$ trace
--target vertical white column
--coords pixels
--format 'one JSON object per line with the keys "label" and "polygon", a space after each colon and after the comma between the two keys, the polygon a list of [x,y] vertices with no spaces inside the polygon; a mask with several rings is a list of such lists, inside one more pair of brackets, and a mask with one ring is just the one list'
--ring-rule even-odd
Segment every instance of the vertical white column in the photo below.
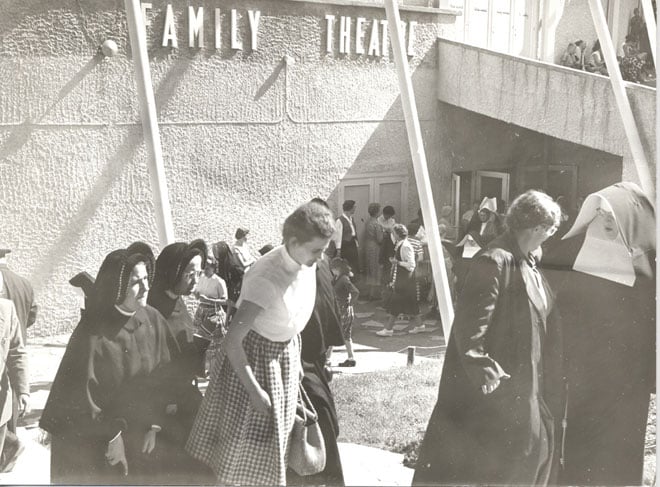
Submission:
{"label": "vertical white column", "polygon": [[454,313],[449,287],[442,246],[433,199],[419,120],[415,102],[411,76],[405,49],[404,39],[398,7],[396,0],[385,0],[386,9],[393,54],[397,71],[404,115],[416,182],[419,194],[424,224],[427,234],[435,287],[438,295],[438,302],[445,339],[448,342]]}
{"label": "vertical white column", "polygon": [[125,5],[129,30],[129,36],[135,69],[137,88],[143,132],[148,155],[147,161],[154,201],[156,224],[161,248],[174,241],[174,233],[165,172],[163,161],[152,82],[149,67],[149,62],[146,43],[146,34],[142,18],[139,0],[125,0]]}

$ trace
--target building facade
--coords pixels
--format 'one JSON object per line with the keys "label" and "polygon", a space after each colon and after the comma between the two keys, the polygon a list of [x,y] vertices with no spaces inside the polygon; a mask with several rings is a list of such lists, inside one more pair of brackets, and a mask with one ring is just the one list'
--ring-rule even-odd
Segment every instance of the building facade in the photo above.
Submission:
{"label": "building facade", "polygon": [[[358,200],[358,224],[361,229],[369,201],[393,205],[401,222],[415,217],[419,204],[383,6],[372,0],[199,0],[152,0],[142,5],[176,240],[232,240],[236,226],[250,227],[253,247],[279,242],[282,219],[301,202],[321,195],[337,210],[344,199]],[[77,322],[79,300],[67,280],[82,269],[94,274],[108,251],[141,239],[159,248],[123,1],[62,0],[50,6],[34,0],[9,0],[0,19],[0,151],[2,211],[0,246],[12,248],[9,265],[32,281],[43,312],[31,333],[45,335],[69,332]],[[504,35],[490,35],[490,48],[465,45],[470,1],[403,1],[401,15],[436,207],[451,203],[458,214],[474,198],[497,192],[504,203],[529,185],[546,189],[574,187],[573,199],[620,179],[634,179],[635,175],[607,78],[556,67],[523,53],[540,52],[538,44],[526,44],[517,53],[491,44]],[[629,91],[648,148],[654,155],[655,89],[634,86]],[[98,48],[109,38],[120,48],[115,56],[105,57]],[[526,28],[525,40],[540,35]],[[575,6],[577,0],[567,4],[563,16]],[[508,37],[521,45],[516,33]],[[547,87],[542,101],[540,87]]]}

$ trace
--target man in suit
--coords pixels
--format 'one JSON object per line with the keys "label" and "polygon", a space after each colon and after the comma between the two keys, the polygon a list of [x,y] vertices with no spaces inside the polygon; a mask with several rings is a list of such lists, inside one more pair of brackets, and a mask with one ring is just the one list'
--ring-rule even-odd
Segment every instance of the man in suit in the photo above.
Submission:
{"label": "man in suit", "polygon": [[[7,265],[6,256],[12,251],[8,249],[0,249],[0,298],[10,299],[14,304],[19,322],[21,336],[24,346],[27,342],[27,329],[35,323],[37,311],[37,306],[34,300],[34,293],[30,281],[10,270]],[[18,457],[23,450],[23,446],[20,442],[16,434],[18,418],[19,402],[18,397],[14,393],[12,415],[7,425],[7,432],[4,445],[0,458],[0,472],[6,472],[11,471]]]}
{"label": "man in suit", "polygon": [[12,396],[14,391],[18,399],[19,409],[19,415],[22,416],[29,411],[29,385],[27,367],[28,360],[21,333],[21,328],[16,309],[12,301],[8,299],[0,298],[0,339],[0,389],[0,448],[3,448],[8,429],[8,423],[12,416]]}
{"label": "man in suit", "polygon": [[342,206],[343,214],[335,221],[335,232],[333,239],[337,251],[336,256],[341,257],[348,261],[356,277],[359,273],[360,269],[358,247],[358,240],[356,228],[353,216],[356,210],[356,202],[353,200],[345,200]]}

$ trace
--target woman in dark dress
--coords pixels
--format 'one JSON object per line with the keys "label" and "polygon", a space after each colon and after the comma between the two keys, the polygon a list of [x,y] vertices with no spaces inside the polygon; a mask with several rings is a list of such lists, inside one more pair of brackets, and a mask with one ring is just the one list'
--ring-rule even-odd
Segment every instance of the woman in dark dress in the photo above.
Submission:
{"label": "woman in dark dress", "polygon": [[39,426],[51,434],[51,482],[66,484],[134,484],[151,482],[155,439],[164,421],[154,401],[160,381],[154,379],[154,373],[171,359],[167,343],[169,331],[160,313],[146,304],[149,284],[153,275],[153,256],[147,244],[136,243],[127,248],[113,251],[104,260],[92,289],[89,306],[71,337],[51,389]]}
{"label": "woman in dark dress", "polygon": [[631,183],[617,183],[589,196],[585,201],[573,227],[558,247],[544,257],[544,265],[552,268],[550,276],[559,291],[557,300],[563,315],[567,362],[568,399],[564,470],[560,481],[566,485],[642,485],[645,437],[650,396],[655,384],[655,214],[653,205],[637,186]]}
{"label": "woman in dark dress", "polygon": [[321,473],[312,476],[300,477],[291,470],[287,471],[287,485],[315,485],[344,486],[343,471],[337,441],[339,426],[332,392],[330,388],[331,373],[326,367],[326,355],[329,347],[343,345],[344,341],[341,330],[339,314],[332,284],[332,276],[328,258],[325,256],[317,262],[316,279],[316,299],[312,315],[301,335],[301,358],[304,374],[302,383],[318,415],[320,427],[323,435],[326,451],[326,467]]}
{"label": "woman in dark dress", "polygon": [[167,386],[161,389],[160,406],[166,414],[166,423],[159,438],[162,469],[159,474],[158,482],[170,484],[204,483],[212,479],[204,477],[208,471],[205,466],[191,458],[183,449],[202,400],[202,395],[195,383],[197,375],[204,375],[206,351],[210,343],[209,339],[194,334],[194,321],[186,306],[183,296],[191,294],[197,283],[207,259],[206,244],[201,240],[195,240],[190,243],[178,242],[166,246],[161,252],[156,261],[154,282],[147,301],[163,315],[171,332],[171,337],[168,341],[171,362],[160,371],[162,383]]}
{"label": "woman in dark dress", "polygon": [[557,204],[544,193],[529,191],[515,199],[507,214],[508,231],[493,241],[474,258],[466,279],[464,290],[459,296],[439,388],[438,398],[421,447],[413,483],[417,485],[546,485],[554,482],[553,474],[558,463],[555,419],[562,413],[561,336],[552,293],[544,278],[536,268],[535,251],[558,227],[561,213]]}

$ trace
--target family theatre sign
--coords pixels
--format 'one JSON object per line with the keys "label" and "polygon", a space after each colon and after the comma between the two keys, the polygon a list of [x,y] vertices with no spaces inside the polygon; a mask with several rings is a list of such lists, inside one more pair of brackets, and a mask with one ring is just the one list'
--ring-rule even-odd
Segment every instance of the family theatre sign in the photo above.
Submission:
{"label": "family theatre sign", "polygon": [[[225,46],[237,51],[250,50],[255,51],[259,49],[259,41],[261,34],[261,10],[222,9],[218,8],[210,9],[190,6],[177,17],[171,4],[166,4],[160,40],[160,46],[178,48],[181,36],[186,36],[188,48],[208,48],[221,49]],[[324,48],[327,53],[353,54],[377,57],[388,56],[389,45],[387,21],[382,19],[369,19],[362,17],[341,16],[328,14],[319,21],[324,23],[325,31]],[[414,55],[413,50],[416,22],[410,21],[401,23],[406,35],[407,52],[410,57]],[[145,26],[152,25],[152,3],[141,3],[143,18]],[[210,32],[205,32],[205,27],[213,26]]]}

